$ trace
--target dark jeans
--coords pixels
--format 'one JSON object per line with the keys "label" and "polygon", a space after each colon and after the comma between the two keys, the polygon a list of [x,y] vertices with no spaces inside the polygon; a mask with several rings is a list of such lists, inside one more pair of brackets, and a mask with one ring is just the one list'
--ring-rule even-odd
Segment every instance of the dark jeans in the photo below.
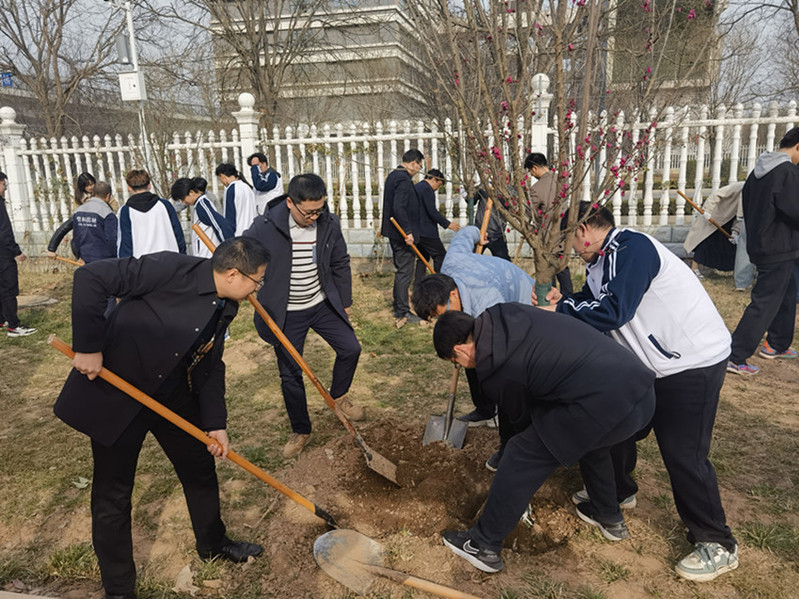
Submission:
{"label": "dark jeans", "polygon": [[[437,274],[440,272],[446,251],[439,237],[421,237],[417,244],[417,248],[424,257],[431,265]],[[427,273],[427,268],[423,262],[417,258],[414,279],[418,283]]]}
{"label": "dark jeans", "polygon": [[[225,528],[220,516],[219,493],[214,458],[203,444],[150,410],[143,408],[114,444],[108,448],[92,440],[94,467],[91,494],[92,528],[92,541],[99,563],[103,586],[108,594],[125,594],[134,592],[136,576],[132,547],[131,522],[131,497],[138,457],[147,432],[151,431],[173,465],[183,488],[196,540],[196,548],[201,554],[218,552],[226,541]],[[197,401],[189,401],[176,412],[197,426],[201,426]]]}
{"label": "dark jeans", "polygon": [[[561,464],[552,454],[541,439],[534,425],[530,424],[527,428],[512,437],[508,442],[489,491],[483,513],[469,532],[478,547],[496,551],[501,550],[503,540],[513,531],[533,495],[545,481]],[[587,455],[600,451],[609,452],[611,446],[628,437],[643,426],[651,416],[651,401],[642,400],[631,413],[592,447]],[[589,477],[590,491],[598,491],[594,477]]]}
{"label": "dark jeans", "polygon": [[511,261],[506,241],[504,237],[489,239],[488,243],[486,247],[491,253],[492,256],[510,261]]}
{"label": "dark jeans", "polygon": [[[334,350],[336,354],[333,370],[332,382],[329,392],[334,399],[338,399],[347,393],[352,382],[361,351],[361,347],[351,327],[335,310],[327,299],[319,304],[305,310],[287,312],[283,332],[297,351],[302,355],[308,331],[312,329],[324,339]],[[275,349],[285,404],[293,433],[306,434],[311,432],[311,423],[309,417],[302,369],[282,345],[276,344]]]}
{"label": "dark jeans", "polygon": [[9,328],[15,328],[20,325],[17,313],[17,296],[19,295],[18,278],[18,268],[16,259],[12,257],[0,257],[0,323],[7,321]]}
{"label": "dark jeans", "polygon": [[727,525],[720,497],[716,473],[708,458],[720,390],[726,374],[726,360],[713,366],[695,369],[655,380],[656,407],[655,414],[650,425],[626,441],[613,448],[612,452],[617,480],[617,498],[621,500],[637,492],[638,488],[631,476],[637,461],[636,440],[644,438],[650,430],[654,430],[662,458],[669,475],[676,508],[688,531],[688,542],[718,542],[731,551],[737,543]]}
{"label": "dark jeans", "polygon": [[751,301],[745,310],[732,336],[732,352],[729,360],[736,364],[742,364],[756,351],[764,332],[767,332],[767,340],[772,349],[778,352],[787,350],[793,339],[796,310],[796,280],[794,276],[794,260],[769,264],[758,264],[756,281],[751,293]]}
{"label": "dark jeans", "polygon": [[558,287],[562,294],[567,295],[573,294],[573,286],[569,267],[566,267],[564,270],[558,273],[553,277],[552,284],[554,286],[556,282]]}
{"label": "dark jeans", "polygon": [[411,248],[402,240],[388,239],[392,250],[394,266],[396,270],[393,289],[393,315],[397,318],[401,318],[410,312],[409,299],[408,293],[414,273],[414,264],[416,256]]}

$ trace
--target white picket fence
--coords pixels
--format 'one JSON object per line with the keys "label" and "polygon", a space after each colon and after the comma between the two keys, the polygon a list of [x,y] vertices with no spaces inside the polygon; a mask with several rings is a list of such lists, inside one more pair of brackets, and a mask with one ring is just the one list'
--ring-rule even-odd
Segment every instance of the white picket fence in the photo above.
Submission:
{"label": "white picket fence", "polygon": [[[431,157],[430,166],[440,168],[449,178],[439,192],[441,211],[449,218],[465,224],[466,196],[453,178],[459,170],[451,149],[461,134],[448,119],[440,129],[435,123],[390,122],[386,125],[335,125],[276,128],[270,132],[259,130],[251,94],[240,95],[240,110],[234,113],[239,128],[228,131],[173,134],[164,140],[152,135],[151,147],[143,149],[140,139],[117,134],[82,138],[38,139],[24,137],[24,127],[15,122],[15,111],[9,107],[0,108],[0,168],[9,175],[9,206],[16,233],[51,231],[71,213],[74,182],[80,172],[89,171],[99,180],[109,180],[119,201],[128,197],[123,175],[132,168],[147,168],[153,176],[156,190],[166,197],[171,183],[180,176],[202,176],[209,180],[209,189],[219,197],[222,189],[213,173],[218,163],[231,162],[249,178],[249,167],[243,163],[251,152],[268,150],[274,156],[273,165],[287,181],[296,174],[313,171],[323,177],[328,187],[330,207],[340,215],[343,229],[372,231],[379,226],[383,181],[405,151],[415,147]],[[647,167],[623,197],[618,191],[610,200],[618,223],[625,226],[642,227],[685,223],[685,202],[671,187],[684,191],[698,203],[714,189],[733,182],[753,168],[757,156],[764,150],[773,150],[783,133],[795,125],[797,104],[793,101],[781,108],[774,102],[765,115],[757,103],[746,109],[738,104],[730,111],[720,108],[711,116],[706,107],[669,109],[650,137]],[[554,132],[547,124],[551,97],[543,86],[535,118],[520,127],[530,135],[525,141],[533,151],[557,150]],[[583,199],[591,199],[593,182],[613,164],[602,147],[597,160],[598,170],[583,180]],[[630,131],[634,142],[655,116],[653,111],[649,119],[617,120],[616,129]],[[148,166],[144,156],[160,156]],[[696,168],[690,181],[689,168]]]}

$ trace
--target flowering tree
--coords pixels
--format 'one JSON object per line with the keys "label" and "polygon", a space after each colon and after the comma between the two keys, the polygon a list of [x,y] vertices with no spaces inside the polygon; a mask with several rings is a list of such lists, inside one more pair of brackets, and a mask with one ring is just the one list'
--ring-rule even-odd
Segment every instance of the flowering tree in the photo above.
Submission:
{"label": "flowering tree", "polygon": [[[428,66],[437,82],[437,93],[459,117],[464,135],[460,141],[480,183],[502,214],[533,249],[536,279],[544,283],[568,264],[563,248],[568,248],[577,225],[577,206],[583,198],[600,205],[622,195],[645,165],[652,130],[657,124],[657,109],[666,105],[665,86],[680,91],[680,81],[710,79],[708,55],[715,46],[713,1],[709,0],[614,0],[509,0],[490,2],[471,0],[456,4],[441,0],[411,0],[409,4],[428,54]],[[524,158],[532,149],[549,155],[550,167],[558,173],[557,194],[551,204],[532,204],[530,189],[535,181],[524,168]],[[538,115],[540,91],[536,73],[545,73],[554,84],[555,109],[549,117],[556,132],[552,146],[531,148],[529,125]],[[626,115],[644,121],[636,131],[618,125]],[[561,222],[567,213],[567,226],[561,231]],[[582,185],[590,176],[590,187]]]}

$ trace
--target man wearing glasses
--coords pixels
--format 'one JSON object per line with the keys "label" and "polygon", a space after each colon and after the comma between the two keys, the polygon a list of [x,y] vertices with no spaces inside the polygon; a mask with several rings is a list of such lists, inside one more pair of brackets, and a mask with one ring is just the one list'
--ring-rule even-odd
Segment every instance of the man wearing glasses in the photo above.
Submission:
{"label": "man wearing glasses", "polygon": [[[349,257],[338,218],[327,210],[325,183],[316,174],[302,174],[291,178],[288,193],[271,201],[265,214],[257,217],[244,235],[256,238],[269,249],[272,259],[263,287],[258,294],[258,299],[298,352],[302,354],[308,330],[313,328],[336,352],[330,393],[343,413],[351,420],[363,419],[363,411],[346,397],[356,369],[361,349],[349,320],[352,298],[352,283]],[[274,345],[281,379],[281,386],[292,432],[282,453],[286,459],[298,455],[309,442],[312,428],[308,412],[302,370],[260,317],[255,315],[255,325],[262,339]]]}

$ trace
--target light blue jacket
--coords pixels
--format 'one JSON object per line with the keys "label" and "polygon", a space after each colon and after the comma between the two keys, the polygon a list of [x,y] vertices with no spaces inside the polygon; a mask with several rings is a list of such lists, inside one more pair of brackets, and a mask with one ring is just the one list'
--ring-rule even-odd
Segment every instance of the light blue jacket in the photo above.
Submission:
{"label": "light blue jacket", "polygon": [[490,307],[500,303],[517,302],[530,305],[532,289],[535,282],[527,273],[507,260],[490,256],[474,253],[475,247],[479,240],[480,232],[476,226],[466,226],[456,233],[451,242],[440,272],[453,278],[457,286],[463,310],[474,318]]}

